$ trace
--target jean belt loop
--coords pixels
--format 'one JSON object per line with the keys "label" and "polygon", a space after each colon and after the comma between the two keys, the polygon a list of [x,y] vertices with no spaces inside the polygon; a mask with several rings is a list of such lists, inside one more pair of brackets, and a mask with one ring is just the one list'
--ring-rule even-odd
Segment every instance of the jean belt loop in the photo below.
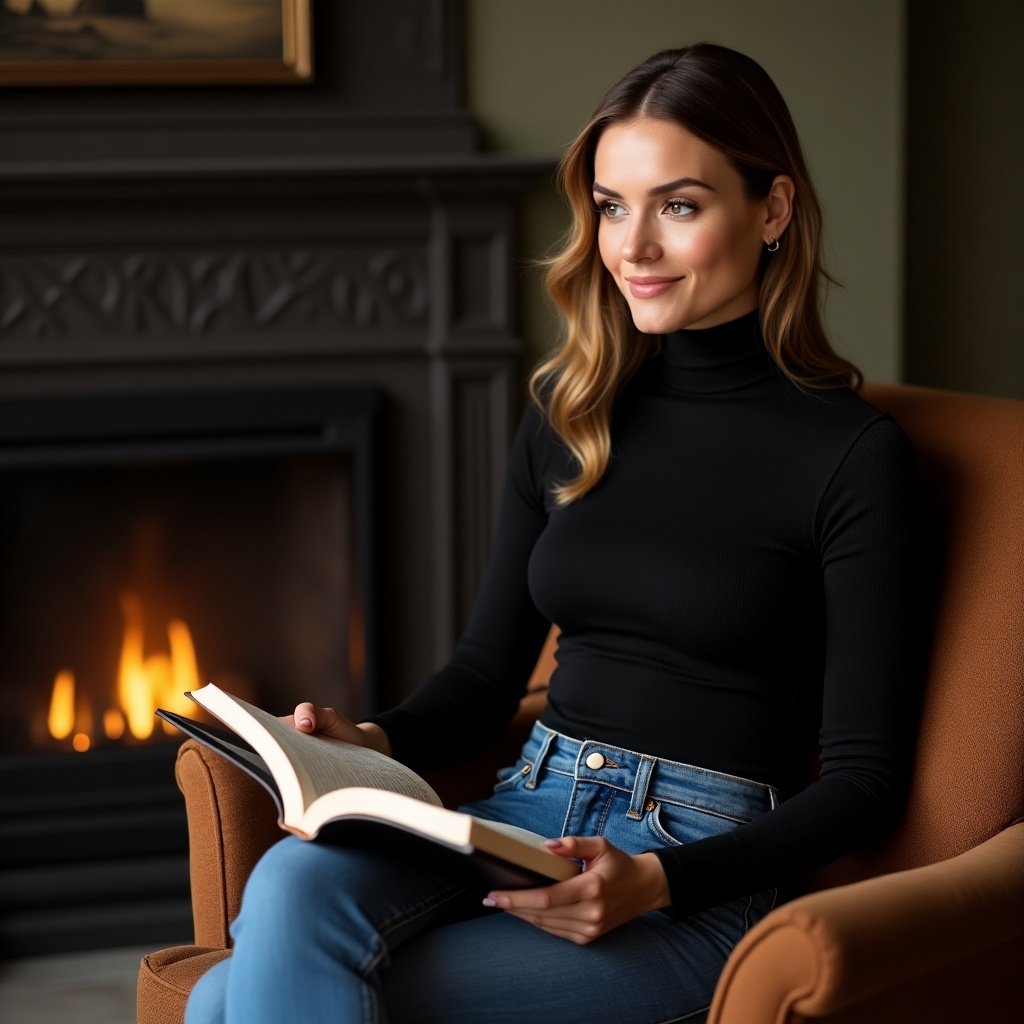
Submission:
{"label": "jean belt loop", "polygon": [[649,784],[657,759],[647,755],[642,755],[636,773],[630,806],[627,812],[627,817],[633,820],[639,820],[643,818]]}
{"label": "jean belt loop", "polygon": [[540,771],[549,751],[556,734],[553,730],[547,730],[534,762],[532,771],[529,778],[525,784],[525,788],[530,789],[535,789],[539,780]]}

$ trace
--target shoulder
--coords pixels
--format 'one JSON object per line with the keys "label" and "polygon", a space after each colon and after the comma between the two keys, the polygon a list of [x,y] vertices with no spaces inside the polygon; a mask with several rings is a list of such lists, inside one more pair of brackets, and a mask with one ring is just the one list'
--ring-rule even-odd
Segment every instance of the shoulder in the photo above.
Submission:
{"label": "shoulder", "polygon": [[843,428],[837,434],[830,465],[822,480],[816,506],[816,521],[824,532],[843,523],[856,530],[886,527],[907,539],[920,524],[921,510],[917,465],[912,445],[907,435],[893,418],[850,391],[837,402],[845,407],[842,416]]}
{"label": "shoulder", "polygon": [[849,387],[819,388],[800,386],[787,382],[784,386],[786,390],[787,403],[796,414],[820,427],[840,434],[855,431],[886,415]]}
{"label": "shoulder", "polygon": [[851,516],[854,509],[911,507],[917,486],[917,474],[913,450],[908,437],[894,419],[849,388],[812,389],[787,383],[779,408],[788,446],[797,456],[810,488],[808,495],[814,509],[814,520],[819,526],[835,515]]}
{"label": "shoulder", "polygon": [[913,457],[911,444],[906,434],[890,415],[874,406],[861,396],[849,389],[842,388],[827,393],[826,403],[829,408],[822,418],[834,435],[837,457],[841,462],[855,457],[863,461],[906,466]]}
{"label": "shoulder", "polygon": [[808,446],[819,450],[827,468],[834,471],[841,462],[856,451],[873,452],[880,457],[904,458],[910,450],[909,440],[896,422],[885,412],[872,405],[859,394],[848,388],[802,388],[787,384],[784,403],[786,418],[790,420],[792,428],[804,437]]}
{"label": "shoulder", "polygon": [[536,465],[541,464],[545,452],[555,439],[555,435],[543,411],[534,401],[530,400],[521,416],[512,447],[512,458],[525,459]]}
{"label": "shoulder", "polygon": [[529,401],[521,417],[511,448],[508,461],[508,480],[523,499],[540,509],[544,508],[552,479],[557,479],[559,473],[565,474],[566,460],[563,447],[540,407],[534,401]]}

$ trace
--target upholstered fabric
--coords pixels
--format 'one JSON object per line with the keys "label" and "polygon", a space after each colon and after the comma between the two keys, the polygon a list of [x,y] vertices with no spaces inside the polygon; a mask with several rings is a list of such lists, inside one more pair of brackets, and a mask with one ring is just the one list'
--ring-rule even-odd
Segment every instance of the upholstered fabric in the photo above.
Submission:
{"label": "upholstered fabric", "polygon": [[[734,952],[718,986],[708,1024],[904,1024],[908,1021],[1018,1020],[1024,1016],[1024,990],[1017,980],[1024,957],[1024,584],[1024,403],[901,386],[870,386],[864,396],[897,419],[915,445],[933,518],[932,643],[910,801],[903,822],[888,841],[844,859],[814,880],[815,891],[777,909],[749,933]],[[228,924],[237,911],[244,879],[263,849],[279,835],[271,801],[249,777],[192,742],[180,749],[177,775],[188,806],[196,944],[151,954],[142,960],[138,991],[140,1024],[180,1024],[187,995],[198,976],[228,952]],[[505,750],[435,780],[456,803],[487,787],[494,769],[543,705],[543,693],[528,698]],[[553,665],[554,634],[534,676],[540,686]]]}
{"label": "upholstered fabric", "polygon": [[[782,906],[740,942],[721,977],[709,1021],[751,1024],[816,1021],[906,1024],[910,1020],[945,1021],[1010,1020],[1009,1004],[1024,1011],[1024,989],[1010,985],[1006,967],[1012,955],[1024,963],[1024,823],[1013,826],[965,854],[918,869],[883,875],[846,886],[820,891]],[[969,1013],[948,1015],[952,1006],[966,995]],[[964,976],[963,963],[974,961],[972,973]],[[905,1000],[912,991],[915,1001],[909,1014]],[[998,1013],[981,1013],[982,1006]]]}
{"label": "upholstered fabric", "polygon": [[930,568],[932,595],[931,649],[911,794],[903,822],[890,841],[846,859],[821,875],[817,885],[832,885],[938,861],[973,848],[1024,815],[1024,656],[1024,402],[895,385],[866,387],[866,399],[891,414],[912,438],[932,518],[930,526],[934,560]]}
{"label": "upholstered fabric", "polygon": [[819,891],[779,908],[748,935],[734,953],[719,984],[708,1024],[902,1024],[906,1021],[1016,1020],[1024,1013],[1024,995],[1015,980],[1024,957],[1024,824],[1024,778],[1024,428],[1024,403],[913,387],[876,385],[866,389],[866,398],[893,415],[913,440],[931,515],[931,646],[910,799],[902,823],[888,840],[846,858],[813,879]]}
{"label": "upholstered fabric", "polygon": [[226,948],[207,948],[195,945],[187,945],[162,950],[145,956],[141,964],[137,990],[137,1024],[163,1024],[182,1021],[187,998],[198,979],[216,963],[230,955]]}
{"label": "upholstered fabric", "polygon": [[[196,943],[201,946],[227,948],[230,943],[228,927],[238,912],[246,878],[262,853],[282,834],[276,823],[276,809],[270,797],[256,781],[219,756],[194,742],[187,742],[180,749],[176,766],[177,782],[185,797],[188,813],[192,899]],[[232,799],[222,799],[229,792]]]}

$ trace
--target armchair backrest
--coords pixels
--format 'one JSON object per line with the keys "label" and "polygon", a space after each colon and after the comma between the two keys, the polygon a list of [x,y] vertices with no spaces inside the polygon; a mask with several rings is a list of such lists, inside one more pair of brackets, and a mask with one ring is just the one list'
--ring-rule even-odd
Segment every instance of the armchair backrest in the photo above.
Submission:
{"label": "armchair backrest", "polygon": [[[893,416],[910,437],[918,459],[932,536],[929,549],[936,564],[928,566],[931,640],[911,790],[904,820],[888,840],[843,859],[815,876],[813,887],[827,887],[942,860],[973,848],[1024,815],[1024,402],[901,385],[867,384],[862,393],[868,401]],[[554,667],[554,629],[534,674],[533,685],[545,681]]]}
{"label": "armchair backrest", "polygon": [[939,861],[975,847],[1024,815],[1024,402],[898,385],[866,385],[863,394],[868,401],[892,415],[910,437],[919,461],[937,562],[929,576],[934,586],[930,650],[911,790],[903,823],[888,840],[842,861],[817,878],[817,884],[835,884]]}

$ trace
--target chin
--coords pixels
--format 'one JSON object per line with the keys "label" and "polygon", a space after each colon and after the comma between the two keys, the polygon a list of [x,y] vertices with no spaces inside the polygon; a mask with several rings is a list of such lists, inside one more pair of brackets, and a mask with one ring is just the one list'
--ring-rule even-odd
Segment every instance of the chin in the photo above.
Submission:
{"label": "chin", "polygon": [[660,312],[652,310],[631,310],[631,314],[634,325],[638,331],[644,334],[660,335],[683,329],[687,326],[690,318],[674,313],[664,311]]}

